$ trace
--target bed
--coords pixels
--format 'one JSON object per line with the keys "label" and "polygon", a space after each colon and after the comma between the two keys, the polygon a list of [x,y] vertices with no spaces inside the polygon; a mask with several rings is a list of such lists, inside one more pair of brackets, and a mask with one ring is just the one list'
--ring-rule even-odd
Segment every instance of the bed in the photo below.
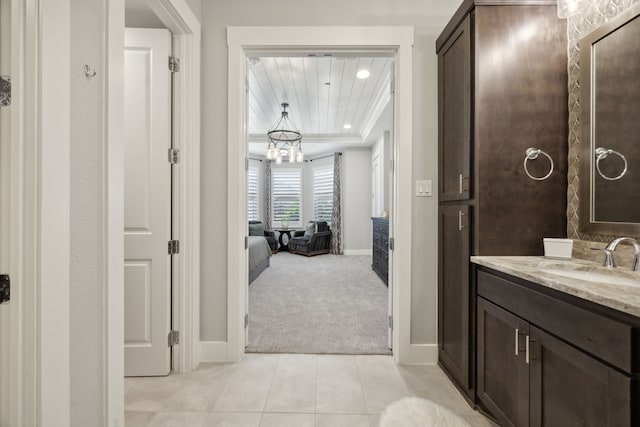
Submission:
{"label": "bed", "polygon": [[266,238],[261,236],[248,236],[249,263],[248,261],[249,269],[249,283],[253,282],[260,274],[263,270],[269,266],[272,253],[272,251]]}

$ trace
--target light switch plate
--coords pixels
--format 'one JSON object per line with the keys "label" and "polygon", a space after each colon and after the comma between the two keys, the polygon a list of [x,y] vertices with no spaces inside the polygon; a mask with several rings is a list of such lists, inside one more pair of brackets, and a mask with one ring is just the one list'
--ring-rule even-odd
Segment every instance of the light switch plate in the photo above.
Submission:
{"label": "light switch plate", "polygon": [[431,197],[432,195],[432,181],[430,180],[417,180],[416,183],[416,197]]}

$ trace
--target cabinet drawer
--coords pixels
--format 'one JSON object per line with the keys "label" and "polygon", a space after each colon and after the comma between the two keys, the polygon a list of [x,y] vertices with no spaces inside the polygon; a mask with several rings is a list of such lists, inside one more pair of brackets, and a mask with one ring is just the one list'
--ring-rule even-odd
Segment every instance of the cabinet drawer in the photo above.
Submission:
{"label": "cabinet drawer", "polygon": [[388,223],[380,223],[374,222],[373,225],[373,232],[375,233],[384,234],[388,234]]}
{"label": "cabinet drawer", "polygon": [[[526,319],[531,323],[578,347],[604,361],[629,373],[634,372],[638,367],[633,362],[633,356],[635,328],[631,325],[623,323],[598,313],[580,307],[538,291],[479,269],[477,273],[477,293],[487,299],[515,314]],[[532,287],[542,287],[531,282]]]}

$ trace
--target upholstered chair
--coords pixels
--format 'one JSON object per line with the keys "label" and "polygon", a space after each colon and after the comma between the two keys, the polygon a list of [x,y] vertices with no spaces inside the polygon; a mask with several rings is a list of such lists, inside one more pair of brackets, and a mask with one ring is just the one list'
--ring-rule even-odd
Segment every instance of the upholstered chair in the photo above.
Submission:
{"label": "upholstered chair", "polygon": [[326,254],[330,252],[331,238],[331,231],[329,225],[324,221],[310,221],[304,230],[295,231],[288,245],[289,247],[289,252],[309,256],[321,254]]}

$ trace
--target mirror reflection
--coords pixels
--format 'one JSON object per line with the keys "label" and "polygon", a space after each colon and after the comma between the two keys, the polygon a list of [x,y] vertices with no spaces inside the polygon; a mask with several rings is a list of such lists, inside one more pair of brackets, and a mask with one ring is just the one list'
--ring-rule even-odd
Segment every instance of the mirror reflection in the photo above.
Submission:
{"label": "mirror reflection", "polygon": [[590,117],[583,117],[583,126],[590,126],[583,130],[583,144],[589,149],[581,154],[589,157],[585,178],[590,180],[590,223],[640,223],[640,204],[637,199],[640,189],[640,45],[640,18],[637,7],[632,15],[627,14],[616,27],[613,22],[585,38],[582,44],[581,68],[587,72],[582,75],[583,92],[582,102],[591,102],[586,109]]}

